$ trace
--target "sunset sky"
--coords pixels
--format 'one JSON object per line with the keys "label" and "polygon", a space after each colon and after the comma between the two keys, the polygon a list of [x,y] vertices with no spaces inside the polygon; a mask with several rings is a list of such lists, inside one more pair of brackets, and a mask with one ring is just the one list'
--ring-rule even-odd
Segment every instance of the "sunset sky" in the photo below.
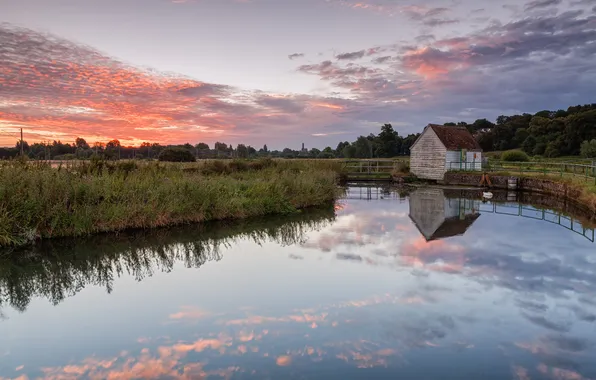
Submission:
{"label": "sunset sky", "polygon": [[596,0],[535,0],[524,3],[516,0],[135,0],[0,0],[0,146],[14,146],[22,127],[27,141],[58,140],[69,142],[80,136],[91,142],[118,139],[125,145],[149,141],[165,143],[247,143],[259,148],[265,143],[271,149],[310,147],[336,146],[338,142],[377,132],[383,123],[392,123],[401,135],[419,132],[425,124],[485,118],[493,120],[499,115],[562,108],[596,101]]}

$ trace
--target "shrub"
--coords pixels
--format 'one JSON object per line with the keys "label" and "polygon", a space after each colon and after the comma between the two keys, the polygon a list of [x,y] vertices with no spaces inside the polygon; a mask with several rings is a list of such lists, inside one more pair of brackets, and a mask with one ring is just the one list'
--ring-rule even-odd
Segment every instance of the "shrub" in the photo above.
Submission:
{"label": "shrub", "polygon": [[158,159],[159,161],[176,162],[192,162],[196,161],[194,155],[188,150],[184,148],[176,147],[172,147],[170,148],[166,148],[159,153]]}
{"label": "shrub", "polygon": [[528,155],[524,152],[520,150],[511,150],[509,151],[503,152],[501,156],[501,160],[509,162],[526,162],[530,161],[530,159]]}
{"label": "shrub", "polygon": [[394,170],[394,174],[409,174],[410,170],[410,165],[409,161],[401,160],[395,164]]}
{"label": "shrub", "polygon": [[587,141],[587,140],[582,143],[580,149],[580,153],[583,158],[592,158],[596,157],[596,139],[591,139],[593,140]]}

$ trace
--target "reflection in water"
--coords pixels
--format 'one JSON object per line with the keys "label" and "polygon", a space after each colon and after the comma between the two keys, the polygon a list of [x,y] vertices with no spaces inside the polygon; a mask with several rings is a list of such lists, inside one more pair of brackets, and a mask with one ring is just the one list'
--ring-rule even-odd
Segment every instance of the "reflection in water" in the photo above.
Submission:
{"label": "reflection in water", "polygon": [[471,199],[459,198],[446,198],[443,189],[430,188],[428,189],[420,189],[410,194],[409,198],[410,216],[416,226],[427,241],[430,241],[464,234],[466,230],[470,227],[479,216],[480,201]]}
{"label": "reflection in water", "polygon": [[221,248],[232,246],[237,240],[248,239],[257,244],[270,241],[283,245],[299,244],[305,240],[309,231],[318,229],[331,222],[335,217],[333,208],[305,211],[294,215],[256,220],[212,223],[182,227],[96,236],[85,239],[48,240],[25,251],[11,252],[0,256],[0,306],[7,304],[23,312],[33,297],[46,297],[55,305],[91,284],[104,287],[108,293],[112,292],[114,279],[123,275],[133,276],[138,282],[158,271],[168,272],[172,270],[176,262],[183,262],[187,268],[198,268],[208,261],[221,260]]}
{"label": "reflection in water", "polygon": [[[54,242],[23,257],[2,262],[0,277],[3,302],[25,312],[16,315],[6,308],[7,319],[0,323],[0,378],[99,379],[303,378],[527,379],[596,380],[596,262],[593,243],[551,221],[566,214],[527,205],[554,205],[555,201],[540,197],[515,200],[496,193],[493,202],[482,202],[477,192],[425,189],[399,194],[388,187],[375,192],[353,186],[334,210],[253,223],[228,224],[226,228],[204,226],[95,238],[85,242]],[[516,209],[523,217],[500,214],[505,208]]]}

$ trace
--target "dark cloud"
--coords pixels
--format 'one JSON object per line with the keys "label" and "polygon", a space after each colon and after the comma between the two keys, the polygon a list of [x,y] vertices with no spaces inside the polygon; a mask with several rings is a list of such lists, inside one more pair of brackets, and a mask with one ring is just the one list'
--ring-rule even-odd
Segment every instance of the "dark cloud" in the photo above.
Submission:
{"label": "dark cloud", "polygon": [[432,34],[424,34],[416,37],[415,40],[416,42],[420,42],[431,41],[436,39],[434,35]]}
{"label": "dark cloud", "polygon": [[527,11],[542,8],[554,6],[562,4],[562,0],[535,0],[527,3],[525,5],[524,9]]}
{"label": "dark cloud", "polygon": [[294,53],[289,55],[288,54],[288,58],[291,60],[304,57],[306,55],[303,53]]}
{"label": "dark cloud", "polygon": [[460,21],[456,19],[447,19],[431,18],[423,21],[424,25],[432,27],[446,25],[459,23]]}
{"label": "dark cloud", "polygon": [[356,52],[344,53],[336,55],[337,60],[353,60],[362,58],[366,54],[365,50],[361,50]]}
{"label": "dark cloud", "polygon": [[524,314],[524,317],[529,321],[533,323],[538,326],[551,330],[558,332],[568,332],[570,329],[570,324],[568,323],[554,322],[549,320],[542,316],[539,316]]}
{"label": "dark cloud", "polygon": [[431,8],[424,6],[413,5],[409,6],[403,7],[403,11],[411,20],[420,21],[430,18],[436,17],[444,14],[450,11],[450,8],[441,7]]}
{"label": "dark cloud", "polygon": [[336,256],[337,259],[347,261],[362,261],[363,259],[360,255],[345,253],[338,253]]}
{"label": "dark cloud", "polygon": [[377,64],[381,64],[391,60],[393,58],[390,56],[382,56],[384,57],[379,57],[373,60],[373,62]]}
{"label": "dark cloud", "polygon": [[560,350],[572,352],[580,352],[586,350],[590,346],[589,341],[579,338],[569,337],[561,335],[550,335],[543,338],[543,342],[553,346]]}
{"label": "dark cloud", "polygon": [[544,304],[535,302],[533,301],[517,300],[516,305],[522,309],[532,313],[538,313],[545,312],[548,310],[548,306]]}

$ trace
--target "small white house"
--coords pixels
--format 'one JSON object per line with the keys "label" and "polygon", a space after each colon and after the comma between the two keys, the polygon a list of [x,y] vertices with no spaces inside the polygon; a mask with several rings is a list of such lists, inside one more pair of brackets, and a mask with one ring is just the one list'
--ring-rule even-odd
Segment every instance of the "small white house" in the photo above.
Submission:
{"label": "small white house", "polygon": [[429,124],[414,143],[411,148],[410,161],[410,172],[420,178],[436,180],[442,180],[447,170],[459,170],[478,171],[482,170],[482,150],[476,140],[472,135],[465,127],[453,126],[445,126]]}

